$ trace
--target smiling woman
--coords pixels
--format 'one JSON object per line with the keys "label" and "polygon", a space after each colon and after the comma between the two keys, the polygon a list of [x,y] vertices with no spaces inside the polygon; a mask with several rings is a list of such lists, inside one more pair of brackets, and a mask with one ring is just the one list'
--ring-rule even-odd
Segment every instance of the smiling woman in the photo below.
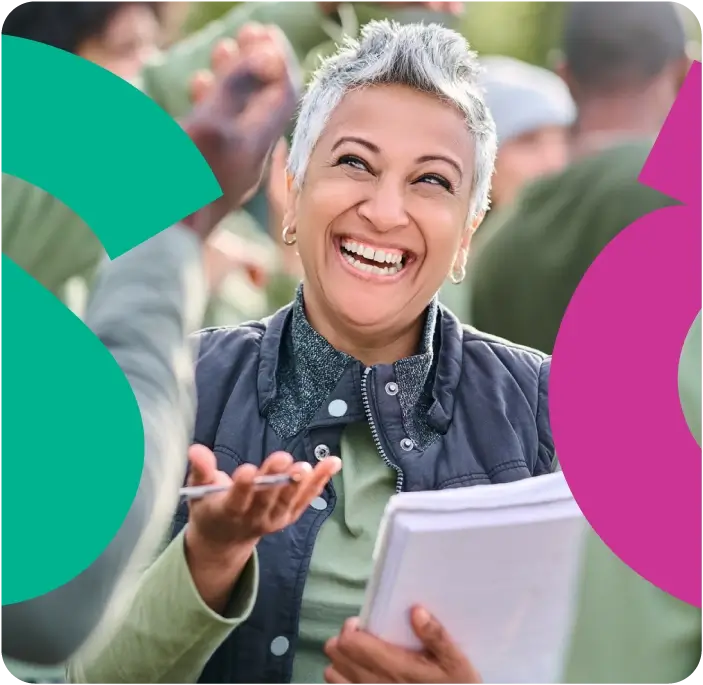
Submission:
{"label": "smiling woman", "polygon": [[[443,27],[373,22],[320,66],[304,97],[292,142],[283,242],[299,252],[305,275],[294,302],[267,320],[235,328],[211,329],[199,335],[198,414],[191,457],[192,484],[231,484],[231,490],[178,510],[173,541],[144,576],[120,630],[92,647],[70,669],[75,682],[477,682],[479,676],[434,619],[417,610],[409,619],[425,647],[418,653],[384,644],[347,623],[359,610],[372,566],[373,547],[384,507],[394,492],[442,489],[513,481],[548,473],[556,467],[547,400],[550,358],[463,326],[436,298],[444,279],[461,281],[473,232],[487,207],[496,149],[495,128],[477,86],[477,62],[462,36]],[[307,473],[315,466],[312,490],[297,491],[294,484],[251,494],[242,486],[257,473]]]}

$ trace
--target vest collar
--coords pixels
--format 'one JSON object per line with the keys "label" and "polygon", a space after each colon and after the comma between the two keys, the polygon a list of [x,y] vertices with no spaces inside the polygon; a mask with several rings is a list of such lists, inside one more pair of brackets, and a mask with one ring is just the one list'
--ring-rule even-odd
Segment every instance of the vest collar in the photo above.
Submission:
{"label": "vest collar", "polygon": [[[283,437],[289,437],[304,429],[333,391],[349,366],[355,364],[363,368],[360,362],[349,355],[336,349],[310,325],[304,312],[303,284],[298,287],[293,303],[267,319],[267,327],[262,340],[258,384],[260,412],[267,417],[274,430]],[[409,421],[425,421],[431,429],[445,433],[451,420],[454,398],[453,392],[458,382],[461,360],[461,326],[449,311],[439,305],[436,296],[426,309],[423,333],[418,354],[397,361],[393,365],[399,388],[399,400]],[[418,424],[413,432],[422,434],[424,428]]]}

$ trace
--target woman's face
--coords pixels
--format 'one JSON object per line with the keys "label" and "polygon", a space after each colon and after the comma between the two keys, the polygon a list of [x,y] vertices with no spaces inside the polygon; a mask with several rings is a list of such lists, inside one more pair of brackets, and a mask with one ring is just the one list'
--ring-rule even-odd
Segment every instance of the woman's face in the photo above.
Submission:
{"label": "woman's face", "polygon": [[160,33],[160,26],[153,11],[145,5],[127,4],[114,15],[101,36],[85,40],[77,52],[80,56],[99,65],[118,76],[129,81],[136,79],[145,63],[158,48]]}
{"label": "woman's face", "polygon": [[372,332],[409,326],[420,316],[449,273],[460,246],[468,249],[470,233],[467,227],[474,166],[473,140],[459,111],[432,96],[403,86],[381,85],[349,92],[334,112],[311,157],[302,188],[289,194],[286,222],[296,232],[297,245],[305,271],[306,303],[325,308],[349,326]]}

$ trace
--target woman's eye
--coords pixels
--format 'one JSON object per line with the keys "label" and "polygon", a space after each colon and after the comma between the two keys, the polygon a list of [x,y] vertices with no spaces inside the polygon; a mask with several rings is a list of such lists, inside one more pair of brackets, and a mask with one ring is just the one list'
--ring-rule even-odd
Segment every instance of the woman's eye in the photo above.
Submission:
{"label": "woman's eye", "polygon": [[417,182],[428,183],[432,185],[437,185],[442,187],[449,192],[453,192],[453,188],[451,183],[445,178],[439,175],[435,174],[425,174],[419,178]]}
{"label": "woman's eye", "polygon": [[357,169],[364,171],[369,171],[368,165],[362,160],[360,158],[353,155],[342,155],[338,160],[337,165],[346,165],[351,167]]}

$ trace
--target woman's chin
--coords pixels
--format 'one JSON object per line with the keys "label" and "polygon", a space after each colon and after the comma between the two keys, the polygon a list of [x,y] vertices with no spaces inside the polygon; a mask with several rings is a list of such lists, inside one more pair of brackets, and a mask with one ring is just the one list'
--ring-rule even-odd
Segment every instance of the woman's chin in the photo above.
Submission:
{"label": "woman's chin", "polygon": [[398,308],[388,305],[392,304],[386,299],[385,301],[370,293],[356,292],[349,292],[337,299],[334,307],[337,317],[350,328],[359,329],[359,332],[366,331],[385,330],[397,316],[399,312]]}

